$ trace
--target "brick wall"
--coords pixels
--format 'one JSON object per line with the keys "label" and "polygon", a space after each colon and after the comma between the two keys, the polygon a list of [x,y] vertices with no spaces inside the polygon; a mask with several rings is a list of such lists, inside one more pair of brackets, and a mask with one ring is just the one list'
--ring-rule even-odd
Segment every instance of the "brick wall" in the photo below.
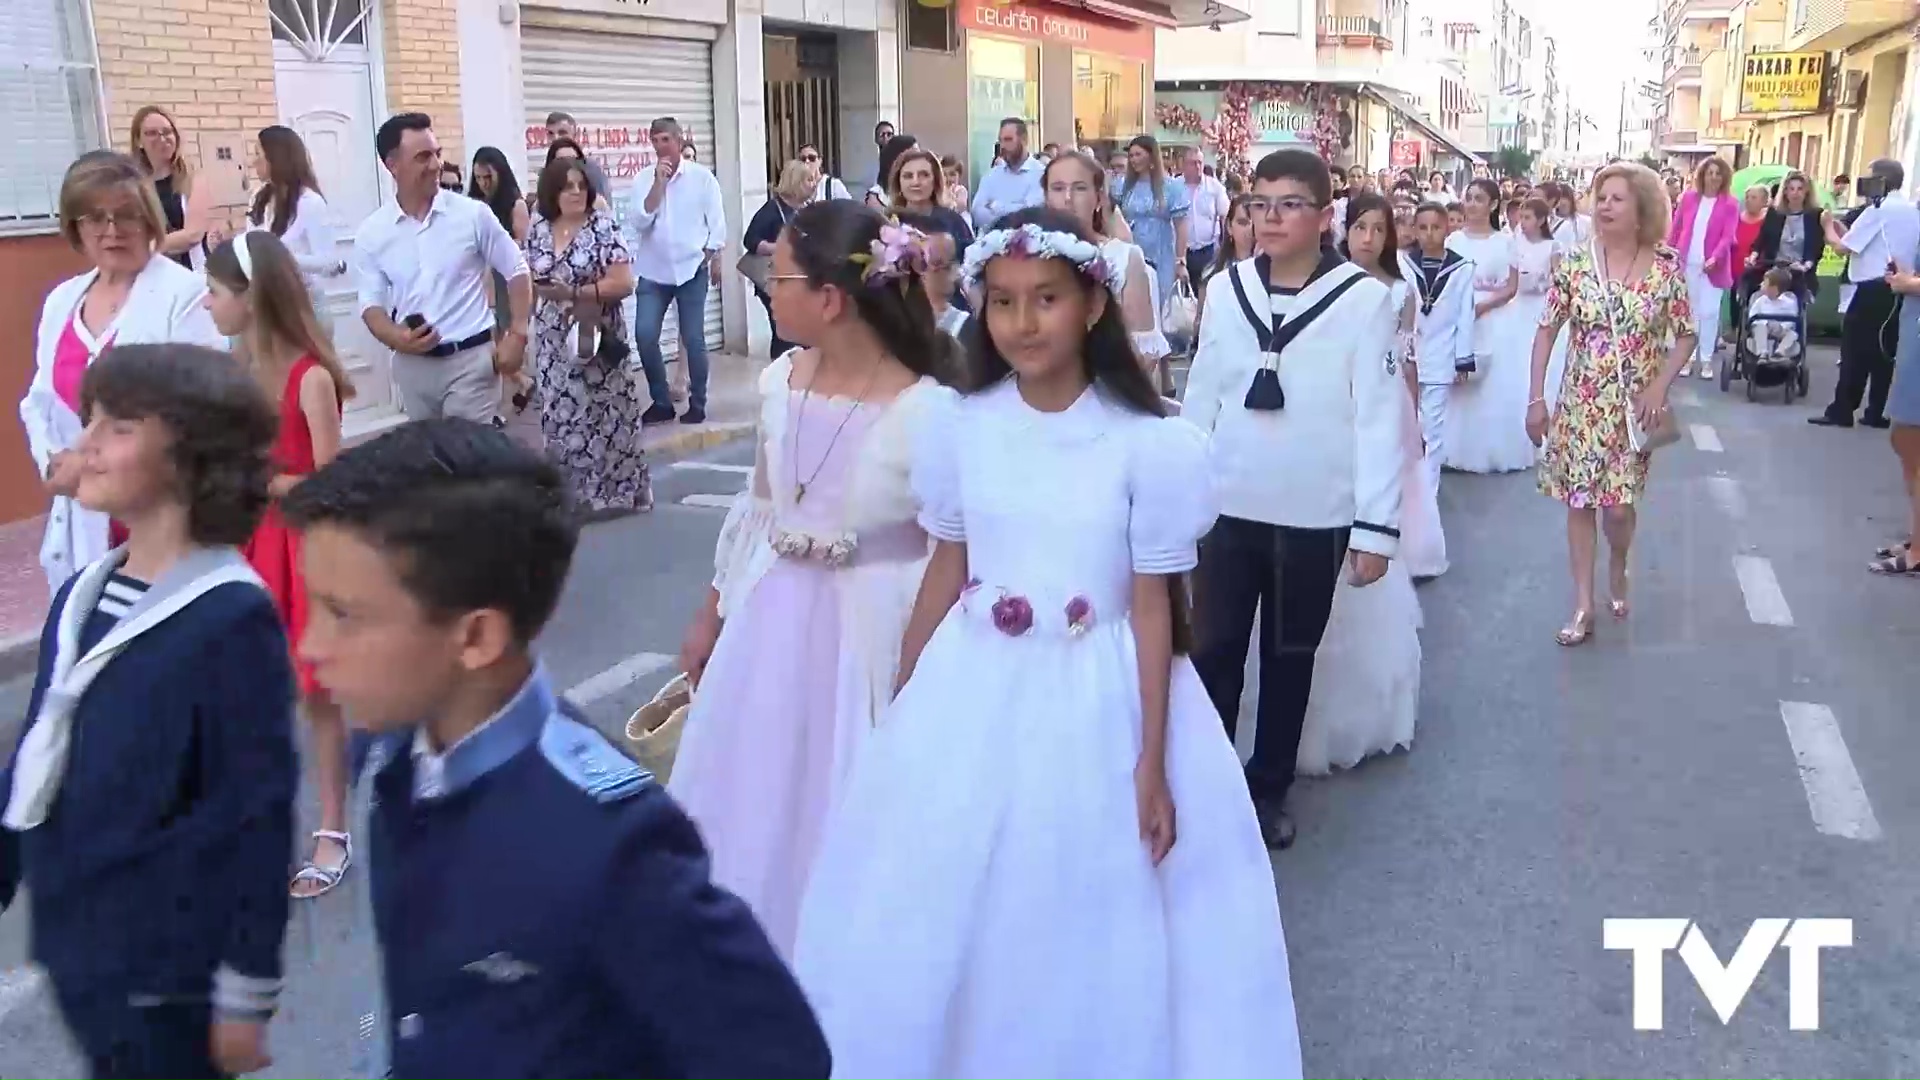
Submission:
{"label": "brick wall", "polygon": [[251,137],[258,129],[278,122],[271,40],[265,3],[258,0],[93,0],[92,6],[108,117],[108,144],[116,150],[128,150],[131,118],[140,107],[155,103],[168,109],[177,119],[188,158],[199,161],[201,132],[232,131]]}
{"label": "brick wall", "polygon": [[383,7],[385,76],[388,100],[386,112],[424,112],[432,117],[445,160],[462,164],[464,174],[466,160],[462,124],[457,17],[457,0],[394,0]]}

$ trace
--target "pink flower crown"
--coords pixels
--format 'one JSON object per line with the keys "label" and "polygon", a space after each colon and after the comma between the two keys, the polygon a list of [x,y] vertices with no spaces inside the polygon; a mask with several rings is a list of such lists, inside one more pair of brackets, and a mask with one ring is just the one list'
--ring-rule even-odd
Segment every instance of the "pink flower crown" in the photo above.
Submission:
{"label": "pink flower crown", "polygon": [[928,238],[922,230],[901,223],[896,219],[890,219],[881,229],[879,236],[869,246],[869,251],[851,255],[849,261],[862,267],[862,282],[871,286],[897,282],[903,293],[912,277],[925,274],[930,266]]}

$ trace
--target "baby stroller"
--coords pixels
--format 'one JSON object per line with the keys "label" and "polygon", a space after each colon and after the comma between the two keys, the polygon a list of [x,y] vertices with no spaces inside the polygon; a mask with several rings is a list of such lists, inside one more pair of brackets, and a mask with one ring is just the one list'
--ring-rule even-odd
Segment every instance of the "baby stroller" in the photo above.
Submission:
{"label": "baby stroller", "polygon": [[[1747,400],[1755,401],[1760,390],[1781,388],[1785,403],[1791,403],[1796,396],[1804,397],[1808,394],[1810,379],[1807,362],[1808,314],[1813,298],[1806,282],[1807,275],[1795,275],[1794,294],[1797,300],[1797,312],[1792,315],[1752,314],[1750,300],[1758,291],[1757,286],[1747,294],[1749,302],[1741,305],[1742,318],[1736,336],[1733,361],[1723,366],[1720,376],[1720,389],[1727,392],[1736,378],[1745,381]],[[1784,338],[1780,348],[1766,356],[1756,355],[1753,344],[1756,338]],[[1777,260],[1774,266],[1790,270],[1787,260]]]}

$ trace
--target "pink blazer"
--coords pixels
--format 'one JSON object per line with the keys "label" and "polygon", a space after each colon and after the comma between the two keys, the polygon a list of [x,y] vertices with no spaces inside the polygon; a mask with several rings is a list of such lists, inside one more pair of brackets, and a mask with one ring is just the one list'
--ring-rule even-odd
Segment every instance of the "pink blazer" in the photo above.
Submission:
{"label": "pink blazer", "polygon": [[[1707,275],[1710,284],[1723,289],[1730,288],[1733,282],[1734,269],[1731,265],[1731,250],[1736,238],[1739,216],[1739,205],[1729,194],[1723,193],[1715,197],[1703,245],[1704,258],[1715,264]],[[1692,239],[1691,235],[1700,197],[1697,189],[1687,189],[1675,209],[1668,236],[1668,243],[1684,261]]]}

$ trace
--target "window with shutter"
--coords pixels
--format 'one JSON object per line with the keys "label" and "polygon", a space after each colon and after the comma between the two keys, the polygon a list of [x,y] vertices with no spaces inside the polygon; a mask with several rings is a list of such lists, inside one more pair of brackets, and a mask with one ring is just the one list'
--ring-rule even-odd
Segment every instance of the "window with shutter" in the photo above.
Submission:
{"label": "window with shutter", "polygon": [[5,0],[0,3],[0,148],[0,233],[46,231],[56,228],[59,185],[66,168],[81,153],[104,146],[94,52],[83,0]]}

